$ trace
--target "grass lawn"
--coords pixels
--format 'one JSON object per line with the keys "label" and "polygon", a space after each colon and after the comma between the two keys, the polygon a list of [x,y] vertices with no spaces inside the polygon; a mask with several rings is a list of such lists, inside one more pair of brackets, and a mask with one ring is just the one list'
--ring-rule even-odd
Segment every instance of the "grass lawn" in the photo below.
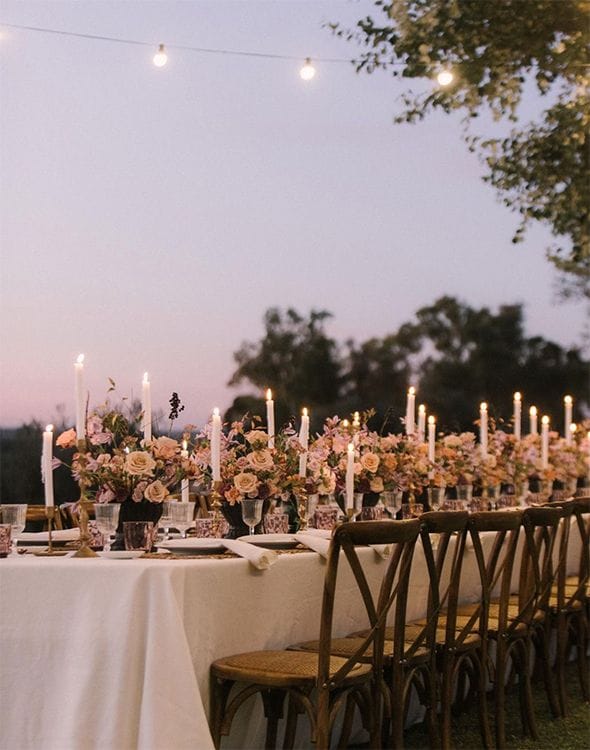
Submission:
{"label": "grass lawn", "polygon": [[[576,666],[571,665],[568,672],[569,716],[565,719],[554,720],[551,716],[542,682],[534,682],[535,715],[539,732],[539,741],[523,737],[521,730],[518,695],[515,689],[507,694],[507,719],[506,730],[508,747],[520,750],[590,750],[590,705],[582,701]],[[469,710],[454,720],[452,740],[454,749],[473,750],[482,747],[477,716],[477,708],[474,703]],[[414,749],[426,750],[430,747],[426,727],[419,723],[405,732],[405,746],[408,750]],[[489,709],[493,735],[493,705],[490,700]]]}

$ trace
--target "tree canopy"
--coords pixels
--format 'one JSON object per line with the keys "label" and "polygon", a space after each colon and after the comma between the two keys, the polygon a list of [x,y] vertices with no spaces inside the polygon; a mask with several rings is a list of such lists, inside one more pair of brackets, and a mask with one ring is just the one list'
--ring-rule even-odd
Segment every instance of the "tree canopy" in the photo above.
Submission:
{"label": "tree canopy", "polygon": [[[590,296],[590,221],[588,199],[590,160],[587,137],[590,115],[589,82],[590,0],[379,0],[375,1],[375,14],[359,20],[354,29],[344,29],[339,23],[330,24],[335,33],[358,43],[365,49],[356,61],[357,71],[389,70],[393,76],[408,79],[433,78],[444,69],[453,72],[453,82],[446,87],[434,85],[418,95],[409,90],[402,97],[404,108],[395,118],[396,122],[415,123],[432,111],[464,112],[465,136],[471,149],[478,152],[488,171],[483,178],[497,189],[503,203],[520,215],[520,222],[512,241],[520,242],[529,223],[536,220],[548,226],[556,240],[548,250],[548,257],[564,275],[563,293]],[[509,136],[488,138],[472,132],[474,120],[485,111],[490,111],[495,119],[518,122],[518,106],[528,85],[533,85],[549,105],[535,121],[513,127]]]}
{"label": "tree canopy", "polygon": [[227,419],[238,418],[248,411],[264,415],[263,389],[270,386],[273,390],[279,420],[283,422],[294,416],[303,405],[311,407],[314,423],[318,428],[325,417],[336,413],[345,416],[356,410],[376,409],[373,426],[379,428],[386,420],[388,429],[400,431],[408,384],[418,386],[418,400],[427,404],[429,412],[436,414],[441,429],[463,430],[472,428],[482,399],[489,403],[490,415],[499,421],[511,419],[513,391],[521,390],[527,403],[560,420],[565,392],[575,395],[577,412],[589,408],[588,375],[590,365],[576,348],[567,350],[539,336],[527,337],[524,328],[522,306],[502,305],[496,313],[487,308],[473,308],[452,297],[444,296],[417,311],[413,319],[403,324],[393,333],[359,343],[348,341],[342,344],[327,335],[326,324],[331,316],[325,311],[312,311],[307,318],[294,310],[284,312],[272,307],[265,315],[265,333],[260,341],[244,343],[234,356],[238,366],[230,381],[231,386],[247,382],[256,389],[258,395],[239,395],[226,414]]}

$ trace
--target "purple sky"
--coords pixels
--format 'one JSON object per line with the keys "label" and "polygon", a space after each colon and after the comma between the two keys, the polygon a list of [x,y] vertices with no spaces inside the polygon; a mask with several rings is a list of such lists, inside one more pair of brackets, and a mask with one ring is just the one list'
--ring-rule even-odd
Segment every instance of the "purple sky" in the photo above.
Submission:
{"label": "purple sky", "polygon": [[[445,292],[476,306],[524,302],[528,331],[570,345],[581,340],[582,305],[553,303],[555,274],[543,255],[550,233],[536,226],[516,249],[510,242],[517,220],[480,179],[482,168],[462,143],[459,117],[434,116],[416,127],[392,125],[403,86],[386,74],[357,75],[351,66],[317,63],[317,77],[307,85],[298,77],[300,63],[169,50],[169,65],[157,70],[151,61],[155,49],[0,28],[1,339],[2,351],[0,425],[15,425],[34,417],[47,422],[61,403],[73,415],[73,361],[83,351],[92,404],[102,401],[110,375],[123,395],[139,394],[142,374],[147,370],[152,381],[154,407],[165,407],[171,391],[178,391],[186,406],[186,420],[201,423],[212,406],[227,407],[237,392],[225,387],[234,367],[232,355],[244,339],[260,339],[264,309],[272,305],[328,309],[335,315],[328,332],[339,340],[384,335]],[[38,2],[2,0],[0,21],[152,42],[244,50],[300,56],[353,57],[357,48],[333,37],[320,25],[327,20],[354,21],[371,11],[371,2]],[[530,95],[525,116],[533,113],[540,103]]]}

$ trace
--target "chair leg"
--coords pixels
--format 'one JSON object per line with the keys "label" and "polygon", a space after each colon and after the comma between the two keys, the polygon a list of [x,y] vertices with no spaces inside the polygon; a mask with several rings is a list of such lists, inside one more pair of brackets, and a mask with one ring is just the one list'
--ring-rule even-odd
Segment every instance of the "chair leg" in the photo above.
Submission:
{"label": "chair leg", "polygon": [[486,750],[493,750],[494,744],[489,723],[488,706],[486,694],[487,684],[487,654],[484,649],[479,655],[474,657],[474,666],[477,671],[476,675],[478,700],[478,709],[480,730],[483,746]]}
{"label": "chair leg", "polygon": [[331,727],[330,726],[330,693],[328,689],[323,688],[319,688],[317,702],[317,709],[316,746],[316,750],[329,750],[330,744]]}
{"label": "chair leg", "polygon": [[507,650],[506,645],[502,638],[497,639],[496,658],[496,662],[494,680],[495,714],[496,747],[500,750],[504,750],[506,746],[505,717],[505,691]]}
{"label": "chair leg", "polygon": [[351,692],[349,692],[346,699],[345,709],[343,722],[338,745],[338,750],[343,750],[347,747],[351,732],[354,716],[355,700]]}
{"label": "chair leg", "polygon": [[590,685],[589,664],[590,660],[587,653],[590,639],[589,626],[589,622],[585,613],[581,613],[577,618],[578,622],[576,633],[577,660],[579,679],[583,698],[586,702],[590,702]]}
{"label": "chair leg", "polygon": [[453,692],[453,676],[452,661],[448,655],[444,653],[442,664],[441,695],[441,717],[440,726],[441,746],[443,750],[449,750],[451,743],[452,716],[451,712],[452,708]]}
{"label": "chair leg", "polygon": [[285,695],[284,691],[275,689],[269,689],[261,692],[264,707],[264,711],[267,722],[267,726],[265,746],[266,750],[274,750],[276,747],[278,726],[278,722],[283,716],[283,707]]}
{"label": "chair leg", "polygon": [[214,745],[217,750],[220,746],[221,740],[221,733],[223,718],[228,697],[234,682],[214,677],[211,677],[210,697],[211,715],[211,732]]}
{"label": "chair leg", "polygon": [[286,724],[283,745],[283,750],[292,750],[295,741],[295,737],[298,718],[300,711],[296,703],[291,696],[289,698]]}
{"label": "chair leg", "polygon": [[566,671],[568,652],[568,642],[569,638],[568,625],[568,619],[565,612],[559,612],[557,616],[557,632],[556,655],[555,668],[556,676],[559,707],[559,712],[558,716],[564,717],[568,714],[567,701],[566,678]]}
{"label": "chair leg", "polygon": [[538,733],[535,716],[532,693],[530,669],[531,664],[530,657],[531,642],[528,638],[520,642],[521,647],[522,661],[519,679],[519,688],[521,691],[521,711],[525,711],[524,716],[523,727],[533,739],[538,740]]}

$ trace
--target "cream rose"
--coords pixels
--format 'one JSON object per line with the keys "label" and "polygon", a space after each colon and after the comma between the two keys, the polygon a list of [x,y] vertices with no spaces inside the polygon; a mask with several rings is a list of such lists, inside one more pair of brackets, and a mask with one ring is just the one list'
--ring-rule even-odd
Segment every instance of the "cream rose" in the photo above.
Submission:
{"label": "cream rose", "polygon": [[362,455],[360,461],[363,468],[372,473],[376,472],[380,461],[379,456],[373,453],[368,452]]}
{"label": "cream rose", "polygon": [[266,444],[268,443],[269,437],[267,433],[261,430],[252,430],[245,434],[246,440],[251,444],[258,442]]}
{"label": "cream rose", "polygon": [[152,442],[152,448],[155,456],[165,460],[173,458],[176,454],[178,450],[178,443],[173,439],[165,436],[161,436]]}
{"label": "cream rose", "polygon": [[246,472],[242,472],[234,477],[234,484],[237,490],[243,495],[244,495],[256,492],[258,487],[258,480],[254,474]]}
{"label": "cream rose", "polygon": [[60,434],[56,440],[56,445],[62,448],[70,448],[75,447],[77,435],[75,429],[70,429]]}
{"label": "cream rose", "polygon": [[156,480],[147,486],[144,492],[144,497],[151,502],[158,503],[162,502],[169,494],[168,489],[164,486],[160,480]]}
{"label": "cream rose", "polygon": [[254,451],[247,455],[249,465],[256,470],[270,470],[273,466],[273,461],[272,456],[269,450],[261,450],[257,451]]}
{"label": "cream rose", "polygon": [[126,455],[125,464],[125,469],[129,474],[138,476],[141,475],[152,476],[156,463],[152,456],[143,451],[133,451]]}

